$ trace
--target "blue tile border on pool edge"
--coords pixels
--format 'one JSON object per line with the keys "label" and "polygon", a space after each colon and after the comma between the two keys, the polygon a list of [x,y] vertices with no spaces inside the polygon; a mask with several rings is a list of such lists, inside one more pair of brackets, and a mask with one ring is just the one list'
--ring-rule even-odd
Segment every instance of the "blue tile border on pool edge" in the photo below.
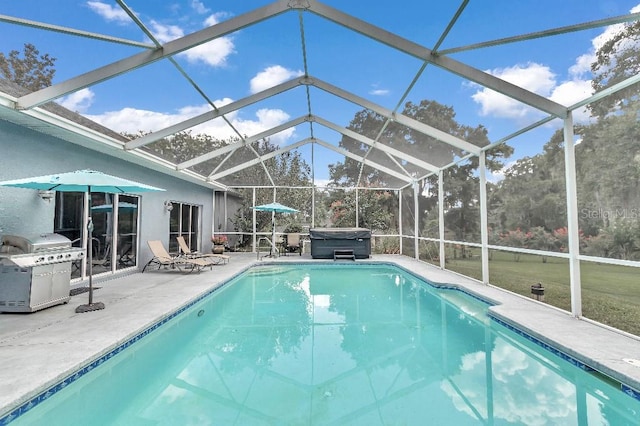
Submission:
{"label": "blue tile border on pool edge", "polygon": [[[580,369],[587,372],[596,370],[588,365],[569,355],[553,346],[548,344],[518,328],[498,318],[493,315],[489,314],[490,319],[503,326],[515,333],[537,345],[547,350]],[[387,264],[398,268],[413,276],[431,286],[441,289],[445,289],[458,291],[491,306],[495,306],[495,303],[479,296],[456,285],[448,284],[440,284],[432,282],[421,276],[399,265],[389,262],[369,263],[367,264]],[[635,399],[640,401],[640,391],[637,390],[623,383],[613,379],[620,384],[620,390]]]}
{"label": "blue tile border on pool edge", "polygon": [[494,316],[489,316],[492,320],[533,343],[551,352],[555,355],[584,371],[595,371],[595,369],[560,350],[527,333],[508,323]]}
{"label": "blue tile border on pool edge", "polygon": [[[497,323],[524,338],[538,345],[547,350],[571,364],[587,372],[593,372],[597,370],[577,359],[531,335],[504,321],[490,314],[490,318]],[[615,379],[609,378],[619,384],[621,391],[635,399],[640,401],[640,392],[629,386]]]}
{"label": "blue tile border on pool edge", "polygon": [[102,356],[69,376],[60,382],[50,387],[19,406],[0,419],[0,426],[5,426],[37,405],[69,385],[122,351],[160,327],[169,321],[201,301],[226,285],[250,268],[246,268],[229,278],[219,286],[208,290],[196,298],[139,333]]}
{"label": "blue tile border on pool edge", "polygon": [[[255,267],[259,267],[264,265],[253,265],[233,275],[220,285],[207,291],[133,337],[74,373],[13,410],[0,419],[0,426],[5,426],[70,384],[152,332],[223,287],[245,272]],[[532,342],[553,353],[573,365],[586,371],[594,371],[594,369],[558,349],[499,319],[490,315],[492,320]],[[490,306],[494,303],[455,285],[440,284],[434,283],[392,262],[379,262],[373,263],[361,262],[370,265],[377,265],[384,264],[398,268],[418,279],[435,288],[459,291]],[[620,382],[622,392],[640,401],[640,392]],[[302,265],[299,263],[288,263],[282,263],[291,266]]]}

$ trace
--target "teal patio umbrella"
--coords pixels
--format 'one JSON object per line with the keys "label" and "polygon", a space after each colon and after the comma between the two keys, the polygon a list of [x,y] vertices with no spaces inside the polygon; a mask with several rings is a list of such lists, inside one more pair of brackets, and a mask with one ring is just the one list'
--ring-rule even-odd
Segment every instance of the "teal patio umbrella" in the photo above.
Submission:
{"label": "teal patio umbrella", "polygon": [[291,207],[275,202],[269,204],[254,206],[253,209],[257,211],[264,211],[272,213],[272,244],[275,244],[275,229],[276,225],[275,220],[275,213],[282,213],[287,214],[299,212],[300,211]]}
{"label": "teal patio umbrella", "polygon": [[79,170],[77,171],[6,181],[0,182],[0,186],[27,188],[48,191],[77,192],[86,192],[89,196],[89,217],[87,227],[88,234],[89,298],[88,304],[78,306],[76,312],[85,312],[104,309],[104,304],[100,302],[93,302],[92,268],[92,241],[91,236],[93,229],[93,223],[91,217],[92,208],[90,192],[121,193],[138,193],[152,191],[165,191],[159,188],[92,170]]}

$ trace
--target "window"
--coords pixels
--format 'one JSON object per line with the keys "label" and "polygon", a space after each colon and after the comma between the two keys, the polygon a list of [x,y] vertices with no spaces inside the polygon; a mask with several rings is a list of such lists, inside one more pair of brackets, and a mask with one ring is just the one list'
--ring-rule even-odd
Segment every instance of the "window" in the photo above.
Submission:
{"label": "window", "polygon": [[201,208],[199,206],[172,201],[173,208],[170,213],[169,246],[170,252],[177,253],[179,250],[176,237],[183,236],[188,245],[191,250],[195,251],[199,250],[199,240],[198,240],[200,224],[200,214]]}

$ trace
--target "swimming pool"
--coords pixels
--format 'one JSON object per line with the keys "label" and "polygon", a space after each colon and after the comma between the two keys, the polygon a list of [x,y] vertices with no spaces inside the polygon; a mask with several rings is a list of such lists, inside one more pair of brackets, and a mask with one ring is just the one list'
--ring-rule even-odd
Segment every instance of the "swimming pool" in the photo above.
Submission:
{"label": "swimming pool", "polygon": [[72,379],[45,400],[19,417],[14,424],[297,424],[587,424],[638,424],[639,402],[620,391],[619,386],[575,366],[572,361],[547,350],[488,317],[486,303],[460,291],[430,286],[407,272],[388,265],[348,265],[345,269],[330,265],[261,266],[252,269],[144,336],[89,372]]}

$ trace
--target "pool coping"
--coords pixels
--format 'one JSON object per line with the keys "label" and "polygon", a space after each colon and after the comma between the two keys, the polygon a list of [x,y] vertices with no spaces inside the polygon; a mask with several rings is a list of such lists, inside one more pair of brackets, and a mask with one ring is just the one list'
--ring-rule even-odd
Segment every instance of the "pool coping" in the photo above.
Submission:
{"label": "pool coping", "polygon": [[[225,283],[255,264],[278,263],[292,263],[287,259],[257,261],[254,253],[249,256],[235,256],[229,264],[198,275],[185,275],[166,272],[134,274],[103,282],[95,297],[106,302],[107,309],[94,313],[76,314],[74,309],[87,295],[74,296],[68,305],[61,305],[29,315],[0,315],[0,356],[6,363],[0,374],[0,424],[4,424],[11,413],[18,409],[28,409],[49,389],[58,390],[75,379],[73,373],[80,370],[86,372],[208,295]],[[547,345],[572,358],[626,385],[622,390],[632,396],[640,399],[640,368],[625,362],[623,358],[635,353],[640,357],[640,340],[633,338],[573,317],[566,313],[539,302],[531,300],[404,256],[376,256],[356,263],[393,264],[416,276],[440,286],[458,289],[491,303],[490,316],[499,322],[529,336],[542,345]],[[106,334],[97,320],[116,321]],[[294,263],[305,263],[310,259],[295,258]],[[69,338],[63,330],[74,331],[74,338]],[[144,310],[133,311],[141,303],[146,305]],[[31,351],[29,358],[24,356],[25,347]],[[316,263],[336,263],[332,261],[312,261]],[[4,325],[15,328],[9,331]]]}

